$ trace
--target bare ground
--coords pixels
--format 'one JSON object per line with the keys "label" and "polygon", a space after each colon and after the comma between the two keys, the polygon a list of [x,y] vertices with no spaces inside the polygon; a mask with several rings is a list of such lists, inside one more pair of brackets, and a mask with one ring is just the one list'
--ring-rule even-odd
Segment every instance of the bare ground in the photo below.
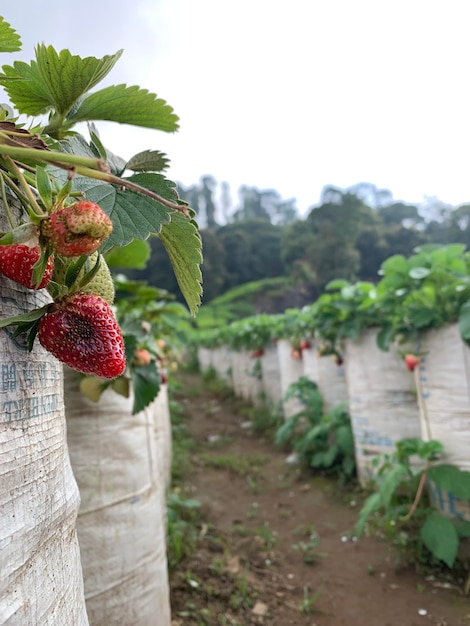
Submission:
{"label": "bare ground", "polygon": [[190,434],[196,443],[183,491],[203,504],[197,550],[171,574],[171,599],[174,626],[213,626],[263,624],[273,626],[470,626],[470,600],[462,593],[462,584],[443,578],[426,576],[403,564],[389,542],[375,538],[354,539],[353,530],[362,494],[352,487],[342,488],[334,481],[286,464],[286,453],[275,448],[271,437],[261,436],[250,427],[238,401],[207,390],[199,376],[183,373],[178,376],[183,388],[175,398],[182,404]]}

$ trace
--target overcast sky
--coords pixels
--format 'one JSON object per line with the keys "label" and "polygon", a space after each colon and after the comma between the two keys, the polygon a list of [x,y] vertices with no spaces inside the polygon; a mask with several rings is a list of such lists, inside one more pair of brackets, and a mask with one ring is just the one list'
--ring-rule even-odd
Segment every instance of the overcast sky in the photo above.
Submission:
{"label": "overcast sky", "polygon": [[417,203],[430,195],[454,205],[470,201],[470,96],[468,34],[470,3],[466,0],[224,0],[83,0],[79,3],[31,0],[24,2],[3,3],[2,15],[22,36],[23,53],[0,56],[1,64],[33,58],[35,44],[43,42],[82,56],[103,56],[124,48],[124,53],[104,84],[140,85],[168,101],[180,118],[180,130],[172,135],[100,122],[98,126],[104,144],[126,159],[143,149],[163,149],[172,160],[168,176],[188,187],[206,173],[229,183],[234,195],[241,184],[276,190],[286,199],[296,197],[301,214],[318,202],[324,184],[346,187],[363,181],[391,190],[395,198]]}

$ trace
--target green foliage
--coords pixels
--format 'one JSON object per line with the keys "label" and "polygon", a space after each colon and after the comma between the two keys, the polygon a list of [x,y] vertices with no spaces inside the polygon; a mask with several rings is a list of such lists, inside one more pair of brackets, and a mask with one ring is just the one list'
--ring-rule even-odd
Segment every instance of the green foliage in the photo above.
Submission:
{"label": "green foliage", "polygon": [[21,40],[19,36],[13,28],[6,22],[2,16],[0,16],[0,52],[13,52],[21,50]]}
{"label": "green foliage", "polygon": [[36,47],[36,59],[29,64],[22,62],[15,62],[13,66],[3,66],[3,73],[0,77],[0,82],[4,87],[11,101],[20,113],[32,116],[37,116],[53,111],[45,131],[52,137],[62,138],[78,122],[93,120],[106,120],[168,131],[177,130],[177,117],[166,103],[147,91],[123,85],[107,87],[93,93],[89,93],[91,89],[104,79],[121,56],[122,51],[99,59],[92,57],[82,58],[73,55],[67,50],[63,50],[59,53],[51,46],[41,44]]}
{"label": "green foliage", "polygon": [[303,406],[302,410],[284,422],[276,432],[275,441],[276,445],[284,445],[289,444],[311,468],[335,475],[343,482],[351,480],[355,474],[355,456],[353,435],[349,416],[344,405],[339,405],[331,409],[323,415],[323,400],[316,383],[306,377],[302,377],[290,386],[285,396],[286,401],[295,397]]}
{"label": "green foliage", "polygon": [[[127,161],[108,152],[101,142],[93,121],[104,120],[169,132],[177,131],[178,119],[169,105],[154,94],[135,86],[115,85],[92,91],[109,73],[121,56],[122,51],[101,58],[73,56],[68,49],[57,52],[52,46],[38,45],[35,50],[35,59],[28,63],[19,61],[3,66],[0,81],[17,111],[28,116],[49,116],[46,125],[34,127],[34,135],[22,130],[19,136],[13,111],[2,106],[2,119],[9,121],[0,130],[0,156],[2,177],[26,208],[32,221],[37,224],[46,209],[50,210],[54,202],[67,200],[67,195],[83,193],[87,199],[97,203],[111,216],[114,230],[101,248],[102,253],[125,246],[136,239],[145,240],[152,234],[161,236],[181,291],[192,314],[198,309],[202,293],[200,265],[202,261],[200,236],[188,205],[178,198],[175,183],[166,179],[161,172],[168,166],[167,156],[158,151],[145,150]],[[19,37],[2,18],[0,22],[0,44],[5,51],[19,49]],[[74,125],[89,121],[90,143],[74,130]],[[37,186],[40,193],[39,205],[26,184]],[[130,176],[124,176],[126,170],[132,172]]]}
{"label": "green foliage", "polygon": [[[359,513],[355,529],[357,536],[363,534],[368,524],[372,523],[381,528],[394,528],[395,537],[402,536],[407,538],[405,548],[412,546],[415,560],[430,560],[429,556],[444,563],[451,569],[455,564],[460,538],[470,536],[470,523],[458,518],[448,518],[429,507],[426,496],[422,491],[426,480],[432,481],[442,489],[462,498],[470,498],[470,472],[465,472],[452,465],[429,465],[443,453],[443,445],[436,441],[423,441],[419,439],[404,439],[396,443],[396,449],[394,454],[377,457],[375,466],[379,466],[376,490],[369,495]],[[421,463],[411,463],[412,457],[421,459]],[[423,548],[427,548],[427,555]]]}
{"label": "green foliage", "polygon": [[198,538],[198,525],[200,518],[200,502],[194,499],[182,497],[178,492],[172,492],[167,499],[167,553],[168,565],[170,572],[175,570],[182,561],[193,553],[196,547]]}

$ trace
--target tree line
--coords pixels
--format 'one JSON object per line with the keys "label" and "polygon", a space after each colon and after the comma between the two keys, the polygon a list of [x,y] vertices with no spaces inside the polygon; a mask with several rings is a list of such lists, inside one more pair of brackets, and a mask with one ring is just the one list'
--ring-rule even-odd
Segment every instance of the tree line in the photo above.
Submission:
{"label": "tree line", "polygon": [[[277,191],[245,186],[239,187],[239,205],[232,208],[228,187],[223,183],[219,186],[212,176],[203,176],[199,184],[188,187],[178,186],[178,193],[196,212],[203,244],[203,304],[237,285],[265,278],[285,276],[308,293],[311,298],[315,298],[332,278],[375,281],[382,261],[394,254],[410,255],[416,247],[428,243],[463,243],[470,249],[470,203],[455,207],[433,198],[418,206],[395,200],[389,190],[379,189],[370,183],[360,183],[348,188],[324,186],[319,203],[309,209],[305,217],[299,217],[295,199],[284,200]],[[146,269],[134,275],[181,297],[170,263],[159,239],[151,239],[152,253]]]}

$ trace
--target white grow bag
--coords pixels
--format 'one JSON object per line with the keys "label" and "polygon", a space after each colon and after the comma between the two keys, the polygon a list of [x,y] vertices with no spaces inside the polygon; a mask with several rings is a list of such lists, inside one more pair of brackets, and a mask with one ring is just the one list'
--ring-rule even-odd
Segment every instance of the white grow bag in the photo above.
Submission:
{"label": "white grow bag", "polygon": [[264,393],[265,401],[267,405],[277,409],[281,406],[282,402],[281,376],[279,359],[277,347],[275,344],[271,344],[265,348],[261,361],[262,388]]}
{"label": "white grow bag", "polygon": [[[444,446],[443,463],[457,465],[461,470],[470,471],[470,350],[461,338],[457,323],[447,327],[426,332],[422,340],[420,364],[415,371],[418,391],[422,436],[424,440],[434,439],[440,441]],[[433,483],[429,483],[429,492],[434,506],[442,513],[451,517],[456,516],[470,521],[470,501],[460,499],[447,491],[443,491]]]}
{"label": "white grow bag", "polygon": [[[13,338],[12,328],[0,329],[0,625],[5,626],[84,626],[88,624],[83,593],[83,582],[76,528],[76,519],[79,506],[79,494],[72,471],[67,447],[63,395],[62,365],[42,348],[37,339],[31,354],[27,351],[22,337]],[[0,318],[15,316],[40,307],[51,301],[47,292],[28,290],[0,275]],[[0,201],[0,229],[7,230],[3,206]]]}
{"label": "white grow bag", "polygon": [[318,358],[318,378],[317,383],[321,394],[323,398],[323,403],[324,413],[328,412],[332,408],[343,403],[348,402],[348,391],[346,379],[346,372],[344,364],[338,365],[334,357],[329,355]]}
{"label": "white grow bag", "polygon": [[291,384],[297,382],[303,375],[303,363],[301,358],[297,359],[291,356],[292,348],[290,341],[286,339],[279,339],[277,342],[277,347],[280,370],[281,391],[283,402],[282,402],[284,418],[288,419],[303,409],[303,405],[297,399],[293,398],[286,401],[284,398]]}
{"label": "white grow bag", "polygon": [[232,358],[230,350],[227,347],[223,346],[212,349],[212,363],[219,379],[225,382],[227,385],[232,386],[232,373],[231,369],[232,365]]}
{"label": "white grow bag", "polygon": [[123,625],[150,626],[171,626],[166,553],[166,530],[162,508],[162,482],[158,477],[158,464],[153,411],[145,410],[132,416],[133,397],[125,398],[110,390],[104,391],[98,403],[91,402],[79,391],[79,379],[75,372],[65,369],[65,393],[68,436],[72,464],[82,498],[78,519],[78,533],[82,558],[87,608],[91,626],[119,626]]}
{"label": "white grow bag", "polygon": [[396,441],[405,438],[420,438],[420,425],[418,405],[416,397],[414,376],[407,369],[403,359],[393,345],[386,353],[379,349],[376,343],[377,330],[369,329],[362,334],[359,339],[345,341],[345,362],[349,399],[349,410],[353,429],[358,477],[364,487],[376,473],[371,462],[377,455],[394,452]]}
{"label": "white grow bag", "polygon": [[212,367],[212,351],[205,347],[199,346],[197,350],[197,356],[199,367],[201,372],[204,372],[208,370]]}
{"label": "white grow bag", "polygon": [[315,347],[314,343],[312,343],[310,348],[302,349],[303,375],[310,380],[314,382],[319,386],[320,380],[320,369],[319,365],[320,357]]}

